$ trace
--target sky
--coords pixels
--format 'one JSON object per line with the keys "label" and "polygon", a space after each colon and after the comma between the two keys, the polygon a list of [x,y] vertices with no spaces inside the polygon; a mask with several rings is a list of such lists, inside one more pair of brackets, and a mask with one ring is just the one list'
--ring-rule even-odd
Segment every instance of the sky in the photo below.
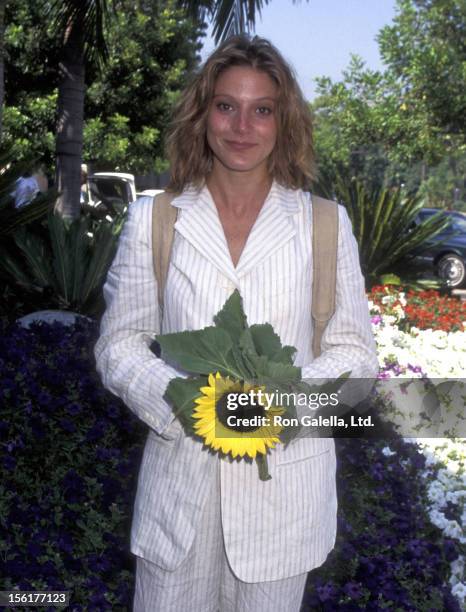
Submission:
{"label": "sky", "polygon": [[[351,53],[360,55],[370,69],[382,69],[383,65],[380,58],[375,37],[382,27],[391,23],[395,13],[396,0],[304,0],[294,3],[290,0],[271,0],[270,4],[264,7],[261,16],[256,19],[256,33],[271,40],[295,69],[301,87],[307,99],[312,100],[315,96],[315,77],[328,76],[334,80],[340,80],[342,71],[348,66]],[[202,60],[214,49],[214,42],[209,34],[202,49]]]}

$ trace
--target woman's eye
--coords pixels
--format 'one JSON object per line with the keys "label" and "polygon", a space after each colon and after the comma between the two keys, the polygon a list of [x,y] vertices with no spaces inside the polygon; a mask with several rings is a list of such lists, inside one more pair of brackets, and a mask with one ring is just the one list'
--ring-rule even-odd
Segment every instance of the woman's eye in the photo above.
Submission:
{"label": "woman's eye", "polygon": [[269,115],[272,113],[272,109],[268,107],[259,107],[257,110],[258,114],[263,115]]}
{"label": "woman's eye", "polygon": [[232,109],[232,107],[230,104],[223,102],[221,102],[217,104],[217,107],[220,111],[225,112],[226,112]]}

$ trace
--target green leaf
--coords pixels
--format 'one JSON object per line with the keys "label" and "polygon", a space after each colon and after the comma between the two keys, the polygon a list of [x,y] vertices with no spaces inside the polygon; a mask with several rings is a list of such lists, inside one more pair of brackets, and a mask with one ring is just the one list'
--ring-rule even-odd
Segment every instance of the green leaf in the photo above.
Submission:
{"label": "green leaf", "polygon": [[258,376],[258,380],[261,384],[263,382],[269,385],[277,385],[289,383],[301,380],[301,368],[287,364],[273,362],[269,360],[265,360],[261,363],[257,363],[258,367],[257,372]]}
{"label": "green leaf", "polygon": [[223,329],[228,332],[232,340],[236,341],[247,327],[247,320],[243,309],[241,296],[238,290],[236,288],[235,290],[225,303],[221,310],[214,316],[214,322],[216,326]]}
{"label": "green leaf", "polygon": [[296,354],[296,350],[294,346],[285,345],[278,351],[272,355],[271,360],[272,361],[280,363],[287,365],[293,365],[294,361],[294,355]]}
{"label": "green leaf", "polygon": [[388,284],[395,285],[401,285],[401,281],[400,277],[394,274],[385,274],[380,276],[380,283],[384,285]]}
{"label": "green leaf", "polygon": [[234,357],[232,340],[230,336],[224,329],[216,327],[208,327],[201,330],[182,332],[157,336],[156,339],[161,348],[162,356],[165,360],[176,364],[184,370],[191,373],[207,375],[218,371],[223,375],[242,380],[242,373]]}
{"label": "green leaf", "polygon": [[182,378],[176,378],[171,380],[168,385],[165,393],[164,398],[174,406],[174,414],[181,422],[188,432],[192,433],[192,427],[194,420],[192,417],[192,413],[195,407],[194,400],[202,395],[200,389],[208,384],[207,377],[199,376],[200,377]]}
{"label": "green leaf", "polygon": [[249,327],[250,331],[257,354],[266,356],[271,359],[272,359],[274,355],[280,352],[282,348],[281,342],[279,336],[274,332],[273,328],[270,324],[267,323],[263,324],[256,324]]}

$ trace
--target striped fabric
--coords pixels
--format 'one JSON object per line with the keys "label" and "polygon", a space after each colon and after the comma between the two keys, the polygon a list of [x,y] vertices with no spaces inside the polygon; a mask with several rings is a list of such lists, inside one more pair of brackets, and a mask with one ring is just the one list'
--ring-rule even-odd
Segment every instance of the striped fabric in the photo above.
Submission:
{"label": "striped fabric", "polygon": [[[296,364],[302,366],[303,378],[333,378],[350,369],[354,378],[373,378],[378,369],[355,239],[345,209],[340,208],[336,311],[323,336],[321,357],[312,359],[311,288],[312,284],[311,197],[302,191],[290,191],[274,183],[247,241],[237,267],[233,266],[216,208],[207,189],[188,189],[171,202],[179,211],[165,295],[165,314],[161,332],[197,329],[212,324],[212,318],[236,287],[240,291],[249,323],[271,322],[284,343],[297,347]],[[132,532],[132,552],[168,570],[175,570],[185,559],[193,543],[219,459],[206,451],[199,442],[185,436],[162,396],[170,379],[182,373],[154,356],[148,348],[155,334],[160,331],[156,285],[152,269],[151,236],[152,198],[142,198],[132,206],[104,290],[107,306],[95,351],[98,369],[106,387],[116,394],[150,427],[140,472]],[[334,545],[337,509],[334,441],[322,438],[300,438],[285,449],[278,447],[268,457],[272,481],[259,482],[255,463],[220,461],[222,520],[227,557],[236,577],[246,582],[272,581],[303,573],[321,564]]]}
{"label": "striped fabric", "polygon": [[220,495],[220,471],[217,464],[216,474],[213,478],[193,545],[187,556],[176,570],[172,571],[165,570],[141,557],[137,557],[137,563],[135,593],[133,612],[178,612],[182,610],[192,610],[196,612],[275,612],[299,612],[307,576],[306,572],[286,579],[256,583],[246,583],[238,580],[231,570],[226,556],[222,530]]}

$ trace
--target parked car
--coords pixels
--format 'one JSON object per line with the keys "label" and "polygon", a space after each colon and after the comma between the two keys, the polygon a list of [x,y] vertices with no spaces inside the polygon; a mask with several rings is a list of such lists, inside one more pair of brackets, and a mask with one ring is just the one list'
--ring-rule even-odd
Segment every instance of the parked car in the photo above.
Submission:
{"label": "parked car", "polygon": [[110,213],[123,212],[131,202],[136,200],[136,192],[134,175],[126,173],[108,172],[98,172],[88,177],[87,180],[88,205],[95,208],[106,208]]}
{"label": "parked car", "polygon": [[426,270],[441,280],[450,288],[458,288],[466,285],[466,215],[456,211],[442,211],[430,208],[422,208],[418,215],[416,223],[423,222],[439,212],[447,218],[449,223],[446,229],[427,241],[424,246],[416,250],[413,261],[415,267],[419,270]]}
{"label": "parked car", "polygon": [[137,197],[144,196],[148,196],[153,197],[159,194],[164,192],[164,190],[162,189],[147,189],[145,190],[137,193]]}
{"label": "parked car", "polygon": [[97,172],[87,178],[87,189],[88,199],[87,204],[94,208],[105,207],[110,213],[117,212],[121,212],[126,209],[128,205],[136,200],[139,196],[154,196],[164,191],[160,189],[147,189],[140,192],[136,192],[135,179],[134,174],[113,172]]}

